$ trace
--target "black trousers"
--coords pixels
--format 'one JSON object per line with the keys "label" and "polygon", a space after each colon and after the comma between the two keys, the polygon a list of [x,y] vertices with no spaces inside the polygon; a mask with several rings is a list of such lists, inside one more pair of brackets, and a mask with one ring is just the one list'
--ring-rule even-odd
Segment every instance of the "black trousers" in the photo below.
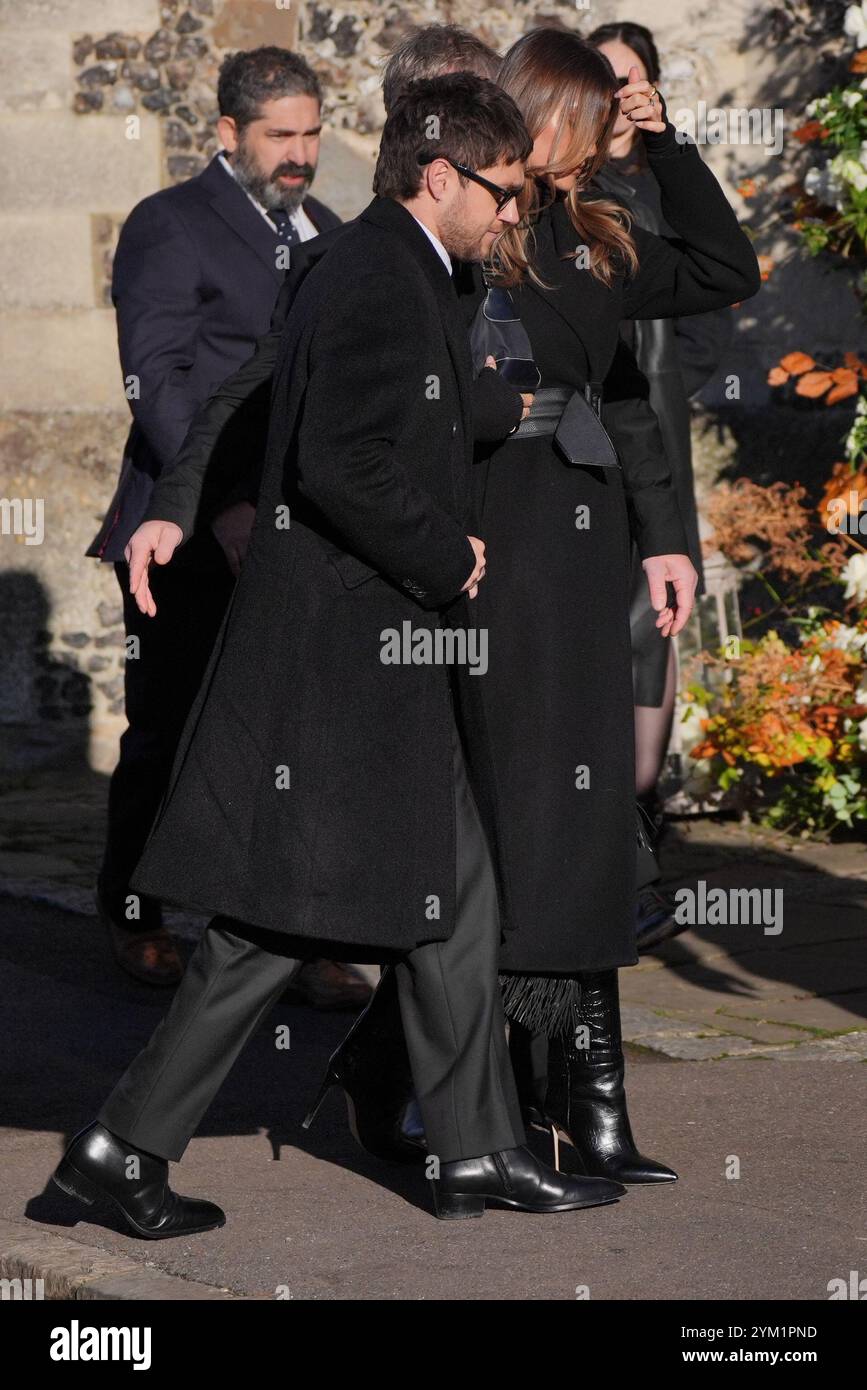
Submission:
{"label": "black trousers", "polygon": [[[126,563],[116,563],[115,570],[123,597],[124,620],[127,636],[138,638],[139,655],[125,661],[125,700],[128,728],[121,737],[119,760],[109,786],[107,839],[99,879],[101,892],[109,899],[127,897],[130,881],[166,789],[177,747],[188,714],[200,686],[235,583],[220,546],[209,530],[205,529],[179,548],[167,566],[152,565],[149,576],[158,611],[153,619],[141,613],[129,591],[129,572]],[[149,928],[151,915],[143,911],[140,919],[127,922],[130,930]]]}
{"label": "black trousers", "polygon": [[[430,1152],[445,1162],[523,1145],[526,1137],[508,1053],[497,971],[500,923],[491,857],[467,777],[459,738],[455,729],[453,751],[456,822],[456,923],[450,940],[420,945],[396,964],[399,1003],[414,1085]],[[243,1046],[302,963],[280,950],[280,937],[220,916],[211,922],[192,957],[166,1018],[117,1084],[100,1111],[99,1121],[133,1146],[177,1162]]]}

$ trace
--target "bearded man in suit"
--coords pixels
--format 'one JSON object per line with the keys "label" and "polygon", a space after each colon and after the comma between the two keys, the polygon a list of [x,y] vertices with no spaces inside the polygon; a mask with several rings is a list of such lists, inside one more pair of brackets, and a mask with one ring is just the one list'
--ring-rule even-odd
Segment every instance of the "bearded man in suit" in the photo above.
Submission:
{"label": "bearded man in suit", "polygon": [[[126,729],[110,787],[107,840],[96,892],[99,911],[121,968],[152,985],[176,984],[183,966],[154,899],[130,893],[129,881],[165,790],[179,736],[203,675],[238,572],[240,537],[247,511],[230,468],[229,440],[197,525],[176,565],[154,581],[165,600],[158,620],[145,624],[131,594],[125,548],[146,511],[155,483],[172,462],[197,411],[213,390],[245,360],[268,324],[295,248],[340,225],[338,216],[309,193],[319,157],[322,91],[317,76],[301,56],[279,48],[264,47],[230,56],[221,67],[218,88],[220,151],[199,176],[146,198],[134,208],[123,227],[114,262],[112,293],[117,315],[120,359],[133,418],[117,489],[88,554],[114,566],[122,594],[127,638],[137,639],[125,666]],[[330,962],[311,962],[297,983],[311,1003],[359,1008],[369,992],[356,972]]]}

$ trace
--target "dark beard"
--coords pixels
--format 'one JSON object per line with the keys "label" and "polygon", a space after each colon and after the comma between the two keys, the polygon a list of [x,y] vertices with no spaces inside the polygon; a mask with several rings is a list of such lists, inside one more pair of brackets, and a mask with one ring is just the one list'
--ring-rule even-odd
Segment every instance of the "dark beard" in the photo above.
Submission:
{"label": "dark beard", "polygon": [[463,226],[460,215],[464,207],[464,195],[441,221],[440,230],[440,239],[453,260],[478,264],[483,258],[479,235],[472,239]]}
{"label": "dark beard", "polygon": [[456,220],[447,220],[440,230],[440,239],[453,260],[471,263],[478,263],[482,261],[483,257],[478,238],[472,240]]}
{"label": "dark beard", "polygon": [[[303,203],[315,175],[315,169],[309,165],[296,165],[290,161],[285,161],[276,167],[271,175],[265,176],[247,149],[242,138],[234,157],[233,170],[238,183],[269,212],[281,207],[290,213],[297,210]],[[280,174],[297,174],[304,177],[305,183],[290,189],[284,188],[277,181]]]}

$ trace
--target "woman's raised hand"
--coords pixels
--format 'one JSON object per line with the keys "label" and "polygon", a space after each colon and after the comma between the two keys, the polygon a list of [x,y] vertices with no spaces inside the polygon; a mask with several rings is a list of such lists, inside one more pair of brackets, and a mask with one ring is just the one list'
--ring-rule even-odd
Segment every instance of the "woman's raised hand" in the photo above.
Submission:
{"label": "woman's raised hand", "polygon": [[658,133],[665,131],[666,123],[663,114],[662,101],[654,85],[649,80],[640,78],[639,70],[634,64],[629,70],[628,81],[615,95],[620,102],[621,110],[639,128]]}

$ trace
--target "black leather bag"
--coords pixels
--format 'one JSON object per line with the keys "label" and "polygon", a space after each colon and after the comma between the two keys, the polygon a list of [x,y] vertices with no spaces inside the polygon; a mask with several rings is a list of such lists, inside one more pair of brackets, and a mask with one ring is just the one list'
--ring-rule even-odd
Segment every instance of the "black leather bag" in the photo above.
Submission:
{"label": "black leather bag", "polygon": [[554,434],[554,442],[567,462],[574,466],[621,467],[616,450],[597,413],[584,394],[576,390],[566,405]]}
{"label": "black leather bag", "polygon": [[540,385],[540,374],[534,360],[530,340],[515,309],[510,293],[502,287],[489,286],[485,299],[479,306],[470,329],[470,345],[474,367],[477,374],[483,369],[489,355],[494,357],[500,375],[519,392],[532,393]]}
{"label": "black leather bag", "polygon": [[480,372],[489,356],[494,356],[499,373],[518,391],[537,394],[529,416],[510,438],[519,440],[530,435],[553,435],[555,444],[566,462],[574,466],[621,467],[616,451],[590,398],[598,404],[601,393],[587,386],[585,395],[576,390],[571,396],[567,387],[538,390],[541,376],[533,358],[532,346],[507,288],[489,285],[470,327],[470,345],[475,372]]}

